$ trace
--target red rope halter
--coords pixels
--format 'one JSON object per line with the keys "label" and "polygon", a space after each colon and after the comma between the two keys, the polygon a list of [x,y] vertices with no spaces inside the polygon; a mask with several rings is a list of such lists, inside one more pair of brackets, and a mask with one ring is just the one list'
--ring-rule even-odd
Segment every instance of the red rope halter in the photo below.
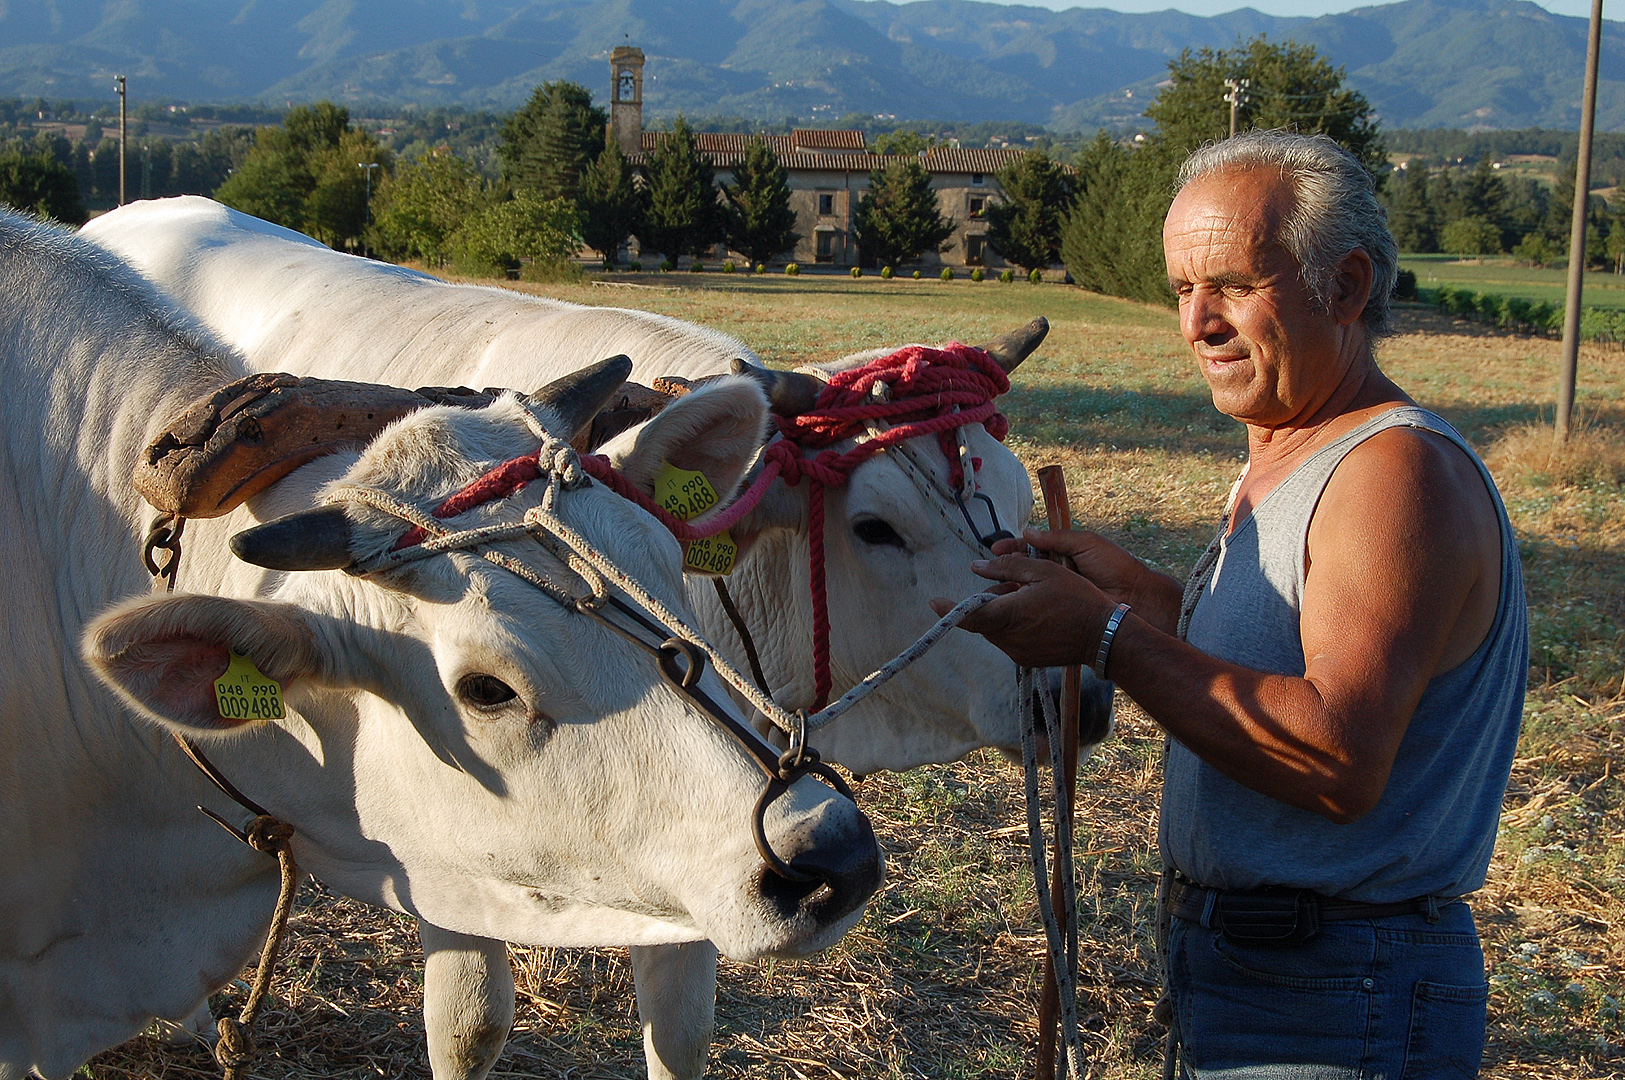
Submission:
{"label": "red rope halter", "polygon": [[[1008,420],[996,410],[995,399],[1009,389],[1009,378],[984,351],[955,342],[940,350],[914,345],[833,376],[821,392],[814,410],[796,417],[777,418],[782,439],[769,444],[763,454],[788,485],[795,486],[804,476],[809,482],[809,572],[813,615],[815,711],[827,704],[832,686],[824,533],[825,529],[824,487],[844,485],[859,464],[888,447],[924,435],[935,434],[949,464],[949,484],[956,489],[965,482],[952,431],[967,424],[980,423],[1000,442],[1008,435]],[[826,447],[866,432],[870,421],[890,423],[889,429],[841,454]],[[885,383],[886,397],[876,397],[872,391],[877,383]],[[802,454],[818,450],[811,458]]]}
{"label": "red rope halter", "polygon": [[[910,346],[830,377],[813,410],[795,417],[775,417],[780,435],[763,450],[764,467],[748,490],[727,509],[694,526],[673,516],[614,468],[607,456],[582,454],[580,461],[586,473],[657,518],[680,541],[691,541],[723,532],[755,508],[775,478],[795,487],[804,477],[809,483],[809,563],[813,624],[815,712],[827,703],[832,685],[824,535],[825,530],[824,487],[844,485],[858,466],[887,447],[934,433],[948,462],[950,487],[958,489],[965,480],[952,432],[959,427],[980,422],[992,437],[1004,441],[1009,423],[996,407],[995,399],[1009,389],[1008,377],[983,350],[954,342],[942,349]],[[502,463],[440,503],[431,512],[435,518],[449,518],[516,491],[542,476],[539,451]],[[882,432],[842,453],[828,447],[867,432],[871,420],[892,425]],[[425,540],[424,530],[414,527],[396,545],[397,550]],[[886,396],[876,397],[873,387],[883,382]]]}

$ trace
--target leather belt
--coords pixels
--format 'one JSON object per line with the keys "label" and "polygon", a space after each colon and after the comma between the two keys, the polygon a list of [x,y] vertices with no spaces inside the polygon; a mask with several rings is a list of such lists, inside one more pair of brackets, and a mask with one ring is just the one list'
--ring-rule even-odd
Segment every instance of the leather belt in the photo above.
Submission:
{"label": "leather belt", "polygon": [[1464,902],[1463,898],[1427,896],[1389,903],[1371,903],[1328,897],[1312,891],[1278,887],[1249,890],[1215,890],[1175,877],[1170,891],[1169,910],[1177,917],[1224,933],[1232,941],[1261,944],[1297,944],[1314,936],[1323,922],[1371,919],[1410,914],[1422,914],[1430,923],[1438,921],[1440,909]]}

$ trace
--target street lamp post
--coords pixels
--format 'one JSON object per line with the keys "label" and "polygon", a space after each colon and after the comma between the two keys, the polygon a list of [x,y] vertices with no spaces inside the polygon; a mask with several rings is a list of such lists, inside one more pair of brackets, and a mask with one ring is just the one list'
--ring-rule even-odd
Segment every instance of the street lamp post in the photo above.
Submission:
{"label": "street lamp post", "polygon": [[120,100],[119,123],[119,206],[125,205],[126,200],[126,174],[125,155],[127,127],[126,102],[126,75],[115,75],[115,88]]}

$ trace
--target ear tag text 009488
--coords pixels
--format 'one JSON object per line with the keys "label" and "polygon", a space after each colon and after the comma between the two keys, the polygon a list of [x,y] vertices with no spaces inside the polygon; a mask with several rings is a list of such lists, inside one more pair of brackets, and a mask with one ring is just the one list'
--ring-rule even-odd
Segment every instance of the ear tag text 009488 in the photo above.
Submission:
{"label": "ear tag text 009488", "polygon": [[[681,469],[668,462],[663,462],[654,479],[654,500],[678,520],[689,521],[719,503],[720,497],[703,473]],[[730,574],[737,560],[738,547],[726,530],[712,536],[684,543],[685,567],[722,575]]]}
{"label": "ear tag text 009488", "polygon": [[236,721],[282,719],[285,715],[282,700],[282,688],[278,682],[263,674],[247,656],[231,651],[228,669],[214,682],[219,713],[222,718]]}

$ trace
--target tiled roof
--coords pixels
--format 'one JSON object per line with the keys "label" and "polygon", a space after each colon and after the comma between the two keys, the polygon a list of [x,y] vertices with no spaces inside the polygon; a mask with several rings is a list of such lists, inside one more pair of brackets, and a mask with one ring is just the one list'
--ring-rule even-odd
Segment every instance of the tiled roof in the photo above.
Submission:
{"label": "tiled roof", "polygon": [[[791,135],[700,132],[694,133],[696,147],[708,153],[731,153],[744,154],[756,139],[764,139],[779,156],[797,152],[866,152],[867,146],[863,132],[856,130],[797,130]],[[667,137],[667,132],[641,132],[641,150],[651,153]]]}
{"label": "tiled roof", "polygon": [[979,173],[990,174],[1020,159],[1027,151],[1013,148],[959,148],[938,146],[927,150],[924,156],[923,163],[929,172]]}
{"label": "tiled roof", "polygon": [[867,148],[866,137],[861,130],[796,129],[792,131],[791,140],[796,150],[828,150],[864,152]]}
{"label": "tiled roof", "polygon": [[[796,130],[791,136],[699,132],[694,135],[696,146],[717,168],[734,169],[742,162],[752,141],[764,137],[777,155],[782,168],[789,170],[868,172],[892,162],[918,160],[929,173],[992,174],[1022,157],[1027,151],[1014,148],[971,148],[933,147],[920,156],[868,153],[862,131],[826,130]],[[641,133],[642,153],[632,156],[633,164],[642,164],[670,133],[645,131]]]}

